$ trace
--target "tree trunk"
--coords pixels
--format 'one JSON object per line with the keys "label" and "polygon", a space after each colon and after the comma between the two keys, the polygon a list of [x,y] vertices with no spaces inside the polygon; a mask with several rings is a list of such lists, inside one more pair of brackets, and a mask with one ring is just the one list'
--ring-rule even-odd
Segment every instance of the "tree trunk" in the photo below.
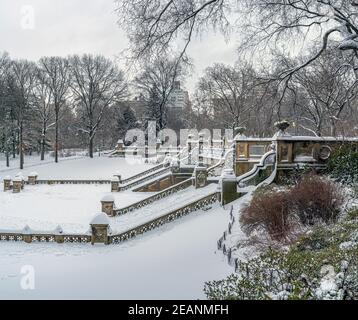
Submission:
{"label": "tree trunk", "polygon": [[55,120],[55,163],[58,163],[58,152],[59,136],[58,138],[59,134],[58,133],[59,129],[58,120],[59,116],[58,111],[56,111]]}
{"label": "tree trunk", "polygon": [[92,132],[90,132],[89,141],[89,157],[91,158],[95,157],[93,155],[94,142],[93,144],[94,137]]}
{"label": "tree trunk", "polygon": [[20,126],[19,135],[19,147],[20,165],[20,170],[23,170],[24,168],[24,158],[23,141],[23,125],[21,122]]}
{"label": "tree trunk", "polygon": [[44,161],[45,157],[45,153],[46,137],[46,125],[44,121],[43,126],[42,134],[41,147],[41,161]]}
{"label": "tree trunk", "polygon": [[6,167],[10,167],[10,158],[8,150],[6,152]]}

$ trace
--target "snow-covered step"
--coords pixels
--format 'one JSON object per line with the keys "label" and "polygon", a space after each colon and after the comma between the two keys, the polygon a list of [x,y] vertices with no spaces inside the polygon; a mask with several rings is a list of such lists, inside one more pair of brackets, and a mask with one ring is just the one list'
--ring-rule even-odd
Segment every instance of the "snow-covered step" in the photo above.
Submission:
{"label": "snow-covered step", "polygon": [[206,187],[201,189],[196,189],[193,187],[180,191],[167,198],[144,207],[131,213],[131,214],[119,216],[111,219],[111,228],[113,234],[118,234],[134,228],[164,215],[170,212],[181,208],[186,205],[197,201],[208,195],[216,192],[218,186],[215,184],[211,184]]}

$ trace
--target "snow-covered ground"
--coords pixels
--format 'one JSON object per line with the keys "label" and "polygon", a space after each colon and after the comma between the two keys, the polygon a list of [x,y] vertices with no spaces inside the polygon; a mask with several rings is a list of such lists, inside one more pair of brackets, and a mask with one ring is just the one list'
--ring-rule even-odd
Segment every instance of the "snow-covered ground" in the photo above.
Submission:
{"label": "snow-covered ground", "polygon": [[[43,244],[5,243],[0,243],[0,299],[169,299],[204,299],[203,288],[205,282],[224,278],[233,271],[227,264],[226,259],[221,252],[216,250],[216,242],[227,225],[229,212],[217,207],[210,211],[194,213],[121,245],[103,246]],[[35,290],[22,290],[20,284],[23,276],[20,272],[23,266],[33,266],[35,273]]]}
{"label": "snow-covered ground", "polygon": [[[153,165],[143,163],[142,159],[134,158],[123,158],[95,157],[93,160],[87,157],[61,158],[58,164],[53,163],[53,158],[47,158],[43,163],[39,160],[38,156],[34,157],[26,157],[25,162],[25,168],[21,171],[25,177],[30,173],[36,171],[39,175],[39,179],[110,179],[115,173],[120,172],[122,173],[122,178],[127,178],[152,167]],[[4,162],[0,162],[0,177],[2,178],[8,175],[13,176],[19,172],[18,163],[10,168],[6,168]]]}
{"label": "snow-covered ground", "polygon": [[[213,210],[194,213],[177,221],[154,230],[131,241],[119,245],[101,246],[66,244],[34,244],[0,242],[0,299],[13,298],[25,299],[56,298],[160,299],[188,299],[205,298],[202,291],[205,281],[223,278],[233,271],[227,264],[226,259],[216,248],[217,241],[228,224],[228,212],[214,204]],[[21,229],[27,224],[33,229],[41,231],[54,229],[60,224],[66,232],[87,231],[89,222],[94,215],[100,211],[100,199],[109,192],[110,185],[40,185],[26,187],[22,193],[0,192],[0,229]],[[123,159],[102,157],[93,159],[79,159],[39,165],[23,170],[24,176],[29,171],[37,171],[41,178],[81,178],[106,179],[111,177],[114,172],[120,172],[125,178],[150,167],[137,162],[133,165]],[[115,226],[119,229],[128,227],[126,219],[132,219],[130,225],[141,223],[144,217],[161,214],[168,210],[201,196],[212,190],[210,185],[207,190],[197,191],[190,189],[179,193],[163,200],[157,209],[154,205],[151,210],[140,210],[142,214],[115,219]],[[32,265],[35,270],[36,289],[32,291],[22,291],[20,284],[22,277],[21,268],[26,265]],[[117,207],[123,207],[148,196],[148,194],[129,192],[114,193]],[[15,175],[19,170],[5,170],[5,175]]]}

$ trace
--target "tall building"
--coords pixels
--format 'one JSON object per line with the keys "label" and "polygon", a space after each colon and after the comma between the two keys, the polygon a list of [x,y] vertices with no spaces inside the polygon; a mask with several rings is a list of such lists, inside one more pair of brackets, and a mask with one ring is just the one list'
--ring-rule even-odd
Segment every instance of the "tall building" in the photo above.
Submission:
{"label": "tall building", "polygon": [[181,84],[179,80],[174,83],[174,87],[170,95],[169,99],[169,103],[168,107],[174,109],[183,110],[188,106],[189,102],[189,95],[188,91],[181,89]]}

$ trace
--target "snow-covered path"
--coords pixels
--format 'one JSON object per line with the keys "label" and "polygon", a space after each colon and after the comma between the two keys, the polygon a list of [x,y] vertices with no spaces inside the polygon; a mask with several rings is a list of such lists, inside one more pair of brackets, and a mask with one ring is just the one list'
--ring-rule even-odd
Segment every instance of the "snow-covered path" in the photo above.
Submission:
{"label": "snow-covered path", "polygon": [[[227,264],[226,259],[221,252],[216,250],[216,242],[226,228],[228,221],[228,212],[216,205],[215,209],[205,212],[199,211],[123,244],[114,246],[64,245],[48,244],[0,243],[0,299],[106,299],[204,299],[203,286],[206,281],[222,279],[234,271]],[[33,266],[35,271],[35,290],[26,291],[22,290],[20,285],[21,277],[20,270],[25,265]]]}

